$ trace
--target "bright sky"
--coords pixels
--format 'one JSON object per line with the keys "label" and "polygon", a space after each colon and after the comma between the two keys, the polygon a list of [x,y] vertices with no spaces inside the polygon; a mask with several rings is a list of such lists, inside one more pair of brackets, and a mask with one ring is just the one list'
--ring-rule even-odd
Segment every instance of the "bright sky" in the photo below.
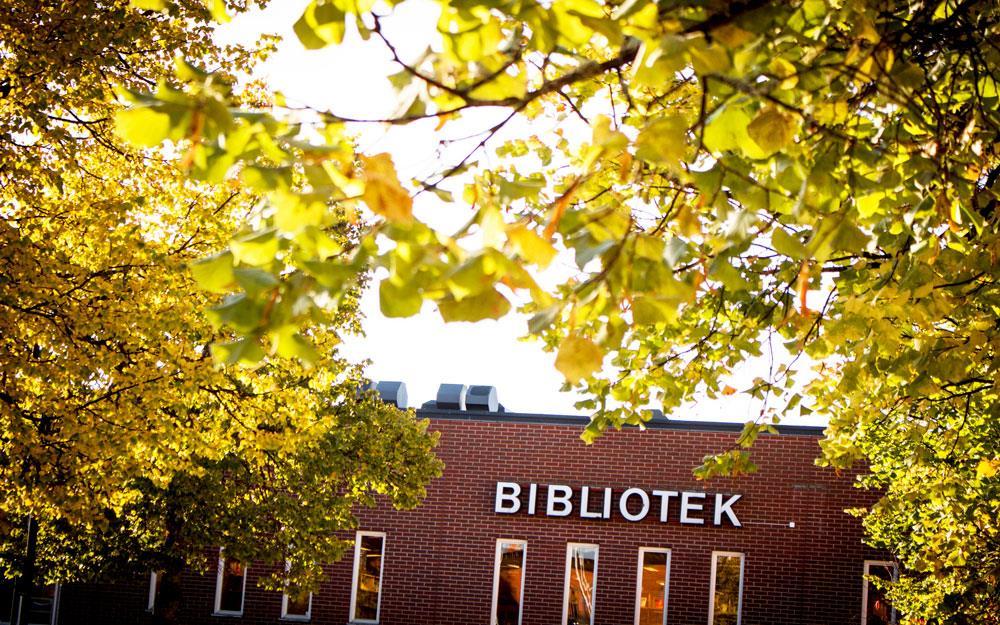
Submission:
{"label": "bright sky", "polygon": [[[387,319],[380,314],[376,290],[370,289],[363,298],[362,309],[366,315],[365,336],[353,338],[344,346],[347,356],[355,361],[369,359],[368,376],[375,380],[397,380],[407,383],[411,407],[433,399],[440,383],[486,384],[496,386],[501,403],[511,411],[543,413],[577,413],[573,406],[577,396],[559,391],[563,378],[554,368],[554,354],[543,352],[539,343],[520,339],[526,334],[526,317],[512,314],[498,321],[444,324],[433,305],[427,304],[419,315],[405,319]],[[386,77],[399,71],[384,47],[375,40],[364,42],[350,30],[344,45],[311,52],[301,47],[291,29],[308,0],[274,0],[268,8],[238,17],[220,33],[222,40],[254,41],[260,33],[275,33],[284,36],[276,54],[256,75],[287,97],[290,102],[357,118],[389,117],[396,112],[397,96]],[[402,180],[429,175],[442,158],[455,163],[475,144],[461,143],[439,151],[433,121],[399,129],[370,124],[359,129],[361,147],[367,152],[391,152]],[[436,14],[430,2],[410,0],[397,6],[394,15],[383,21],[384,31],[404,59],[419,57],[425,45],[416,36],[435,28]],[[703,399],[670,416],[674,418],[743,421],[757,417],[760,404],[738,395],[718,400]],[[453,231],[468,220],[471,213],[460,204],[447,205],[428,193],[416,198],[416,215],[436,228]],[[477,111],[475,117],[447,126],[444,132],[457,137],[486,128],[507,114],[503,111]],[[754,362],[732,384],[738,388],[747,385]]]}

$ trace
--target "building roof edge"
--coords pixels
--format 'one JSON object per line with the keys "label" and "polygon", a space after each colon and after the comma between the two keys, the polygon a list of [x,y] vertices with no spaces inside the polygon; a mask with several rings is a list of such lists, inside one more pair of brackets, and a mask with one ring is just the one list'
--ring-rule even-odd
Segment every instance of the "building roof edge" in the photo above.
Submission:
{"label": "building roof edge", "polygon": [[[584,428],[589,421],[589,417],[580,415],[567,415],[509,412],[492,412],[446,409],[426,405],[415,410],[417,417],[431,419],[507,423],[518,423],[566,426]],[[643,428],[651,430],[700,431],[709,432],[741,432],[744,426],[744,422],[718,422],[694,420],[679,420],[660,418],[655,418],[644,423]],[[793,425],[776,425],[779,435],[813,436],[818,437],[822,436],[825,428],[821,426]],[[638,429],[638,425],[625,427]]]}

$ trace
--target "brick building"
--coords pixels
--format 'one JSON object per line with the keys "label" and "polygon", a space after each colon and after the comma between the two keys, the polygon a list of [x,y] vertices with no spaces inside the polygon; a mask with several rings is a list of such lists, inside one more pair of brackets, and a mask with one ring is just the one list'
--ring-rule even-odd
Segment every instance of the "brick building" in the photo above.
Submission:
{"label": "brick building", "polygon": [[[184,581],[185,625],[270,624],[303,621],[319,624],[374,623],[385,625],[629,625],[878,625],[895,621],[895,615],[864,574],[891,576],[895,570],[884,555],[863,546],[861,524],[843,510],[869,504],[873,496],[853,487],[855,475],[816,468],[818,428],[787,426],[760,438],[753,452],[760,471],[752,476],[699,482],[690,473],[704,455],[732,448],[740,429],[737,425],[668,420],[656,415],[644,432],[636,428],[610,432],[588,447],[579,440],[584,417],[509,413],[497,404],[493,388],[443,385],[437,399],[417,411],[441,436],[437,453],[446,465],[443,476],[430,485],[425,503],[416,510],[400,512],[385,508],[361,511],[354,552],[328,568],[328,577],[314,595],[296,600],[256,587],[264,567],[221,561],[218,575],[188,574]],[[69,585],[55,590],[47,619],[42,609],[35,621],[65,625],[149,623],[148,607],[155,602],[155,579],[113,586]],[[385,382],[378,387],[386,400],[405,404],[405,386]]]}

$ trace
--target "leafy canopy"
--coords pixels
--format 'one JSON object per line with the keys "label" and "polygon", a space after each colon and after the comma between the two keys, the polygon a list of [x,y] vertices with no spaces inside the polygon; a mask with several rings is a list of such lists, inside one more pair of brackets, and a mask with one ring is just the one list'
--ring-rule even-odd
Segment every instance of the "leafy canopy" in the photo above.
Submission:
{"label": "leafy canopy", "polygon": [[[698,475],[753,471],[747,448],[773,415],[819,413],[830,418],[821,462],[843,467],[865,457],[873,470],[870,482],[887,493],[866,521],[873,542],[893,549],[906,568],[893,596],[906,615],[931,622],[997,622],[998,575],[996,391],[998,330],[998,103],[1000,10],[994,1],[822,0],[728,2],[556,0],[549,3],[439,2],[440,17],[420,58],[402,58],[384,30],[395,5],[314,0],[294,27],[307,49],[339,44],[351,32],[387,50],[398,64],[402,115],[384,120],[354,120],[319,110],[323,124],[305,126],[279,107],[264,113],[239,110],[211,75],[182,91],[135,94],[133,110],[118,117],[119,132],[141,146],[167,140],[195,179],[245,181],[267,198],[254,233],[231,244],[232,263],[215,260],[196,276],[207,290],[238,293],[259,311],[227,325],[254,345],[246,359],[263,358],[262,344],[280,323],[308,324],[308,309],[274,319],[264,304],[290,307],[304,292],[337,299],[351,276],[374,266],[388,273],[378,286],[382,311],[389,316],[414,315],[429,300],[448,321],[473,321],[507,315],[514,303],[533,315],[528,330],[557,352],[557,367],[590,397],[580,405],[594,413],[585,440],[611,427],[642,423],[650,403],[669,412],[698,394],[732,394],[731,377],[748,363],[770,363],[744,392],[763,401],[761,419],[748,425],[736,449],[707,459]],[[453,124],[480,107],[507,113],[472,139],[464,159],[442,163],[436,177],[402,182],[387,154],[357,154],[347,134],[350,122]],[[469,224],[455,232],[436,232],[412,211],[411,195],[431,192],[469,214]],[[337,211],[358,228],[357,244],[328,254],[303,234]],[[506,132],[512,120],[544,118],[561,122],[543,134]],[[272,277],[266,289],[245,289],[231,271],[258,268]],[[540,277],[555,257],[573,263],[555,288]],[[128,121],[137,114],[163,121],[137,133]],[[587,139],[565,130],[578,122],[588,126]]]}
{"label": "leafy canopy", "polygon": [[[143,145],[158,143],[165,128],[196,132],[199,116],[186,112],[185,83],[231,83],[230,72],[249,68],[268,53],[269,43],[241,50],[214,45],[209,11],[200,3],[57,3],[13,2],[0,22],[0,440],[0,576],[10,579],[24,568],[24,528],[29,517],[39,525],[38,564],[44,579],[59,581],[152,570],[178,571],[183,565],[204,563],[205,549],[223,547],[235,557],[293,566],[270,586],[315,584],[321,563],[336,560],[346,546],[335,531],[353,527],[355,506],[373,504],[378,493],[400,507],[414,507],[441,466],[431,452],[437,438],[409,414],[358,395],[362,373],[336,353],[342,333],[358,330],[356,294],[365,276],[344,275],[341,295],[321,309],[302,302],[291,307],[311,309],[308,330],[292,324],[287,300],[267,303],[267,294],[278,282],[268,257],[278,239],[249,231],[244,224],[259,200],[251,186],[230,180],[217,184],[190,179],[170,154],[133,149],[117,138],[116,127]],[[329,258],[355,241],[356,235],[333,203],[317,198],[321,220],[296,226],[316,258]],[[159,85],[156,98],[175,98],[164,113],[126,106],[114,89],[145,89]],[[216,303],[195,285],[221,269],[247,293]],[[244,340],[239,332],[253,328],[262,315],[273,325],[266,347]],[[257,362],[265,351],[289,360],[255,367],[218,366],[215,362]],[[258,103],[252,85],[229,97],[246,106]],[[210,77],[174,56],[178,55],[220,69]],[[260,128],[276,132],[277,125],[261,118]]]}

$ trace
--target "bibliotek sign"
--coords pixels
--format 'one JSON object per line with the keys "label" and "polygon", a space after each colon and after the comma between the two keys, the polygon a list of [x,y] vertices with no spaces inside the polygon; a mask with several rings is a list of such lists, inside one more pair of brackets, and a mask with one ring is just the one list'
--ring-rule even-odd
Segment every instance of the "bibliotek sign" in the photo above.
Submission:
{"label": "bibliotek sign", "polygon": [[[730,526],[742,527],[733,506],[743,497],[739,494],[729,495],[689,491],[655,490],[648,491],[638,488],[628,488],[617,495],[617,503],[612,487],[594,488],[583,486],[579,493],[579,506],[575,511],[579,517],[589,519],[610,519],[614,509],[623,518],[631,522],[641,521],[651,514],[658,515],[660,523],[666,523],[676,518],[681,524],[704,525],[709,521],[705,514],[706,502],[714,500],[711,517],[712,526],[722,526],[724,517]],[[552,517],[568,517],[574,514],[577,492],[569,486],[556,484],[547,485],[529,484],[525,494],[520,484],[513,482],[496,482],[495,509],[496,514],[515,514],[525,508],[528,515],[535,515],[539,507],[539,492],[544,491],[544,507],[540,514]]]}

